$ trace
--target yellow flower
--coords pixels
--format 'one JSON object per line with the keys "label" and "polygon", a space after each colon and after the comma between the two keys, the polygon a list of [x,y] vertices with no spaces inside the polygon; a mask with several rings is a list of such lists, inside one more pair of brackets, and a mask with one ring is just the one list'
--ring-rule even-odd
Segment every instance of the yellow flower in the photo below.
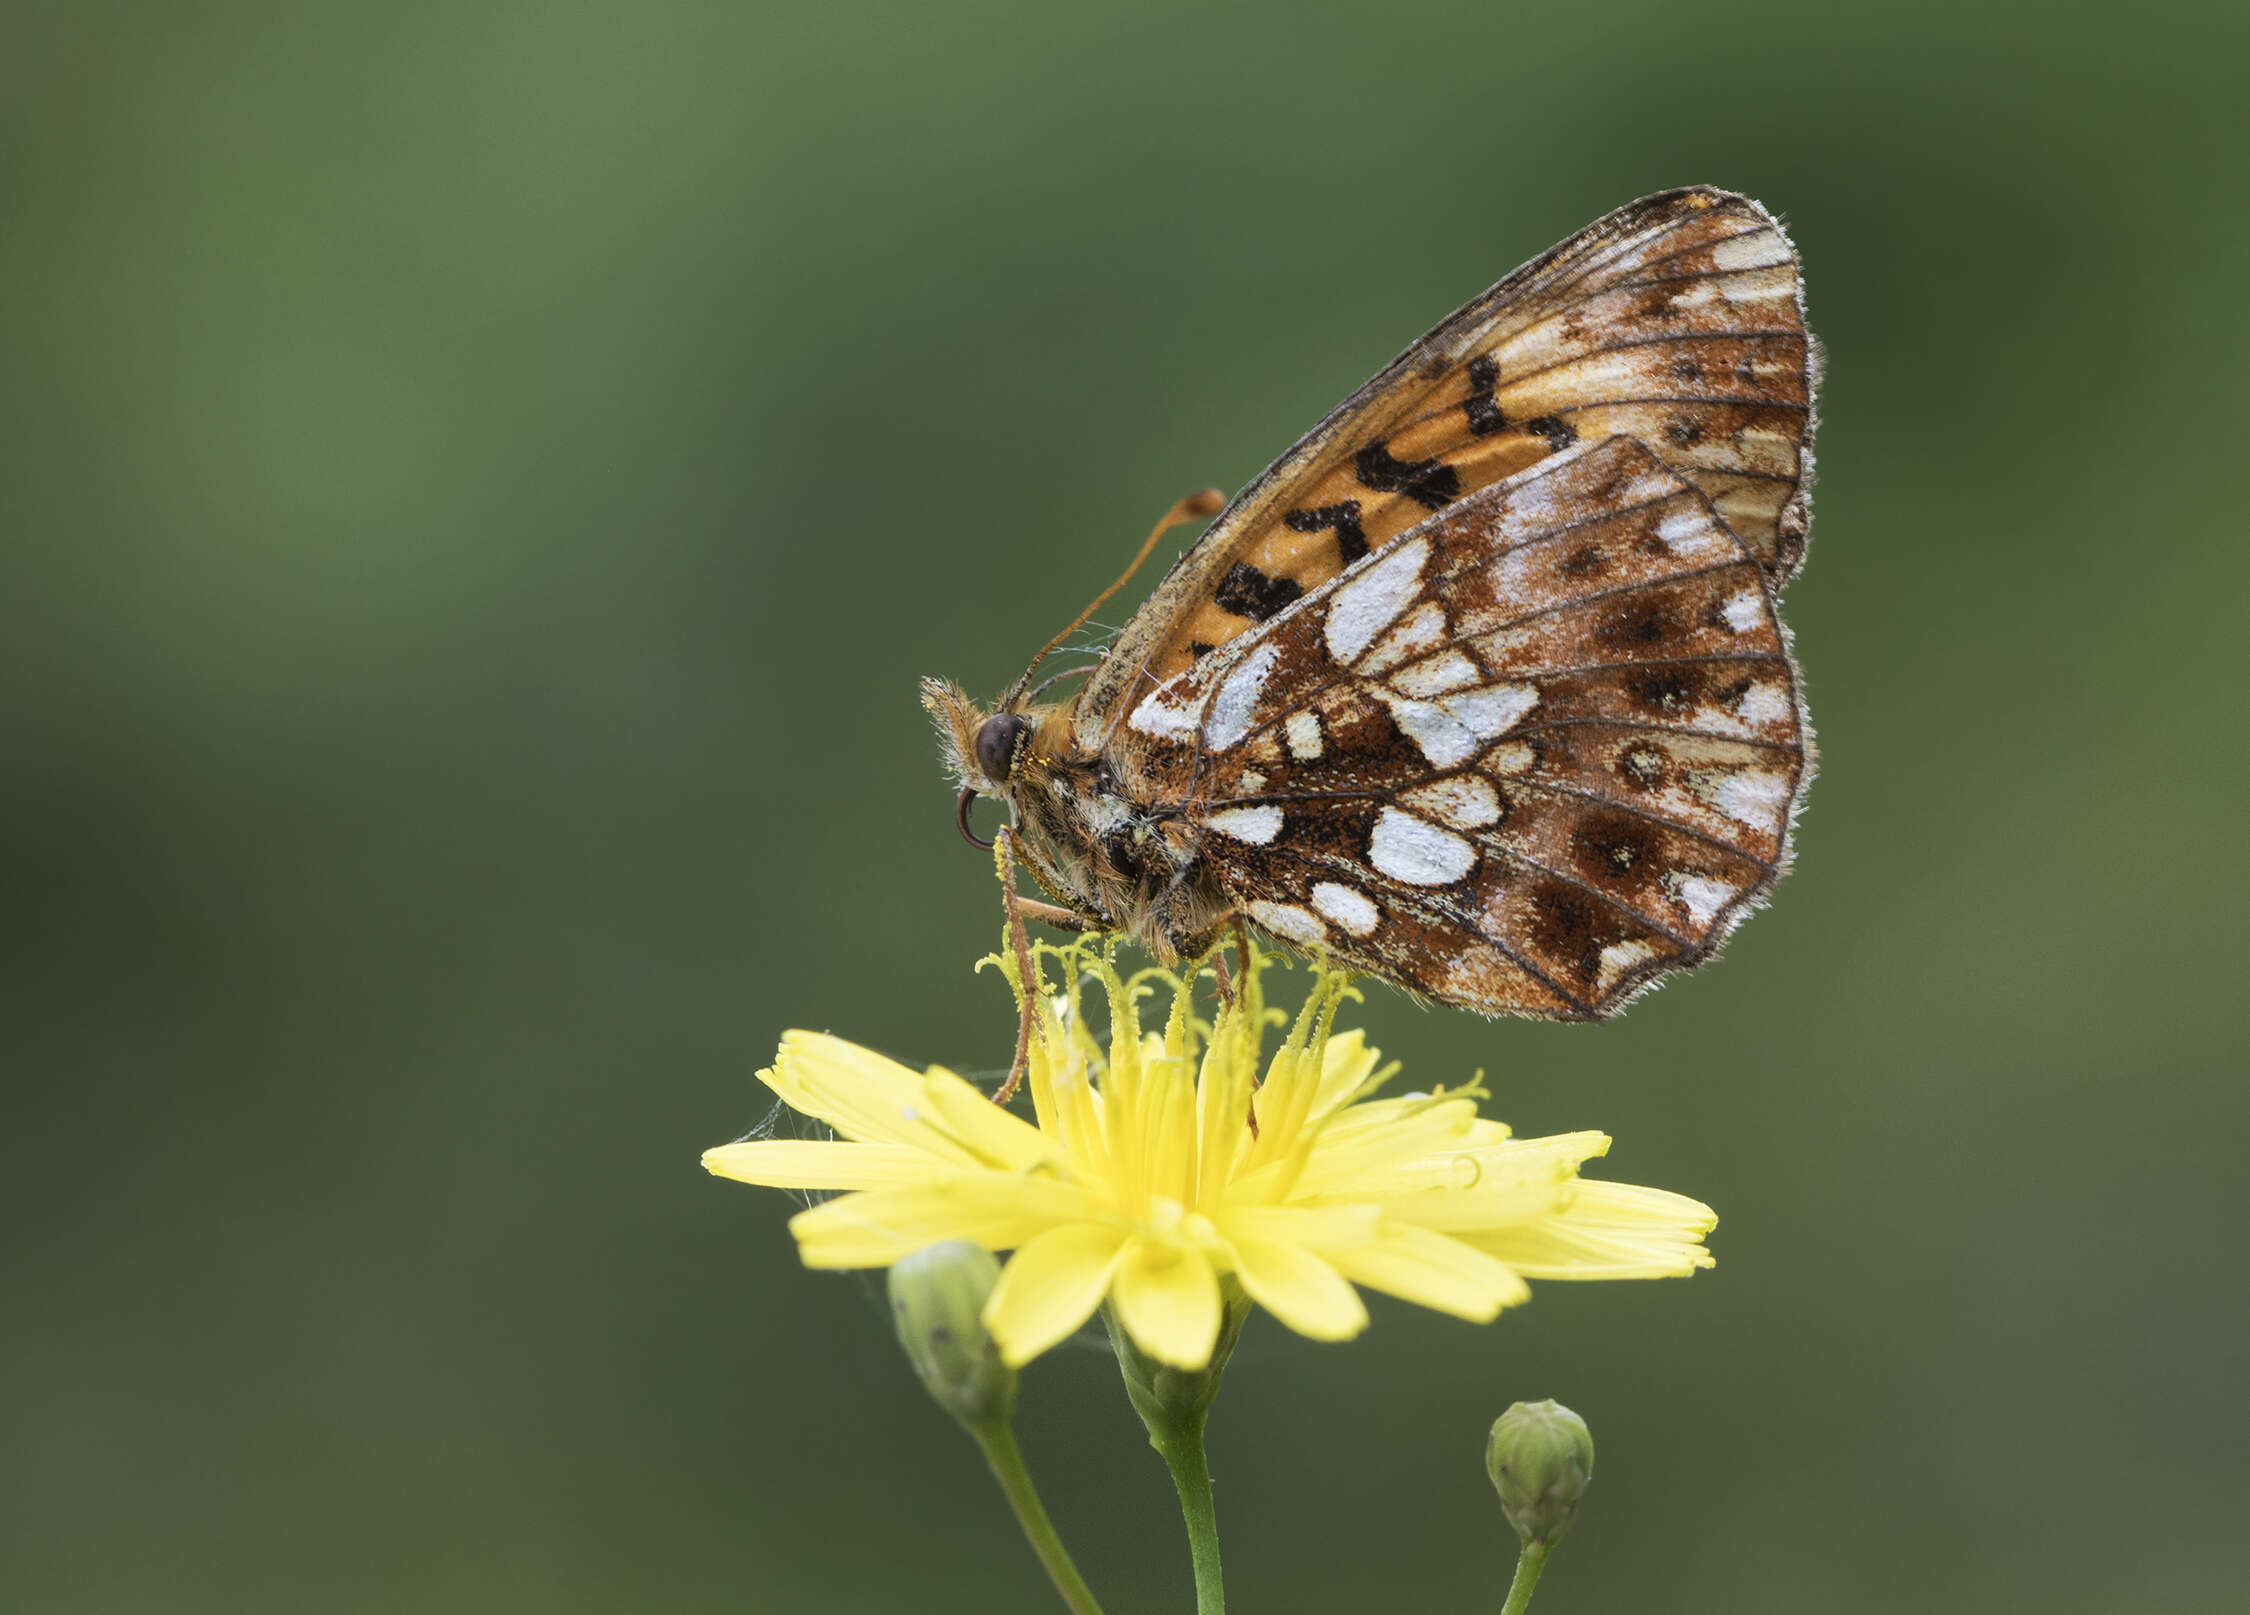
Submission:
{"label": "yellow flower", "polygon": [[[1322,1341],[1354,1337],[1369,1321],[1355,1284],[1481,1323],[1529,1297],[1525,1278],[1604,1279],[1681,1275],[1712,1263],[1700,1240],[1717,1221],[1706,1205],[1659,1189],[1579,1179],[1578,1166],[1609,1147],[1596,1131],[1523,1141],[1475,1111],[1479,1087],[1383,1099],[1370,1096],[1392,1073],[1356,1031],[1332,1032],[1348,978],[1320,969],[1307,1002],[1257,1082],[1265,1027],[1263,957],[1255,958],[1236,1003],[1207,1028],[1191,1015],[1191,992],[1167,972],[1147,971],[1124,984],[1100,946],[1085,942],[1036,950],[1061,962],[1070,983],[1058,999],[1037,982],[1040,1035],[1031,1039],[1028,1075],[1036,1122],[1022,1120],[943,1067],[920,1073],[832,1035],[790,1031],[762,1079],[793,1108],[830,1126],[843,1140],[757,1140],[718,1147],[703,1156],[711,1173],[769,1187],[846,1192],[791,1219],[803,1261],[812,1268],[882,1268],[935,1241],[963,1238],[1012,1255],[983,1315],[1009,1364],[1019,1366],[1075,1332],[1105,1300],[1150,1357],[1188,1371],[1207,1365],[1221,1324],[1223,1275],[1295,1331]],[[1172,986],[1172,1009],[1163,1032],[1141,1033],[1136,1003],[1152,977]],[[1099,985],[1111,1010],[1106,1052],[1082,1015],[1085,982]],[[1011,960],[993,959],[1020,990]]]}

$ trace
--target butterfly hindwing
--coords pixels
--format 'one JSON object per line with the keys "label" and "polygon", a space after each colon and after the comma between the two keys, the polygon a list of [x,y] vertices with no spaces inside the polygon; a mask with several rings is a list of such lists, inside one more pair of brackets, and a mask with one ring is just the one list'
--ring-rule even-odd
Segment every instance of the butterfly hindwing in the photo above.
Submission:
{"label": "butterfly hindwing", "polygon": [[1532,472],[1453,503],[1140,698],[1120,731],[1139,770],[1127,788],[1180,801],[1218,877],[1241,910],[1266,929],[1434,997],[1486,1010],[1582,1019],[1609,1013],[1659,974],[1707,958],[1786,866],[1790,818],[1811,766],[1796,677],[1764,572],[1698,487],[1632,438],[1614,437],[1548,458]]}
{"label": "butterfly hindwing", "polygon": [[1434,514],[1573,446],[1629,436],[1695,486],[1773,584],[1786,581],[1802,556],[1813,422],[1814,355],[1805,327],[1796,254],[1777,223],[1754,200],[1697,187],[1653,196],[1619,210],[1514,273],[1428,334],[1323,421],[1231,504],[1165,578],[1079,697],[1072,725],[1079,744],[1097,749],[1146,692],[1267,621]]}
{"label": "butterfly hindwing", "polygon": [[960,790],[959,824],[977,794],[1005,798],[1024,862],[1060,903],[1045,918],[1134,936],[1165,962],[1207,951],[1235,917],[1413,991],[1487,1012],[1597,1019],[1664,975],[1707,959],[1787,868],[1791,825],[1812,768],[1811,738],[1775,597],[1804,554],[1818,354],[1805,326],[1797,255],[1773,217],[1747,197],[1696,187],[1633,202],[1517,270],[1409,348],[1243,490],[1173,567],[1067,702],[1040,706],[1030,672],[989,712],[942,679],[923,685]]}

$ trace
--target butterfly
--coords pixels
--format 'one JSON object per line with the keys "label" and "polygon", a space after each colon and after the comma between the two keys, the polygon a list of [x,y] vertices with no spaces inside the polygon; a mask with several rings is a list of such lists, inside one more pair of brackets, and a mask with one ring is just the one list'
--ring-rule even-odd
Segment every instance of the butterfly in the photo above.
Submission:
{"label": "butterfly", "polygon": [[[945,680],[923,681],[967,836],[972,801],[995,796],[1011,811],[1010,844],[1059,903],[1020,903],[1021,913],[1075,930],[1125,933],[1165,960],[1202,957],[1241,924],[1434,1000],[1492,1014],[1602,1019],[1670,972],[1706,961],[1782,875],[1815,755],[1798,672],[1776,600],[1806,553],[1819,349],[1807,330],[1797,253],[1774,217],[1748,197],[1697,186],[1632,202],[1516,270],[1413,344],[1221,509],[1065,701],[1040,702],[1030,668],[989,712]],[[1215,492],[1175,506],[1141,552],[1171,525],[1219,510]]]}

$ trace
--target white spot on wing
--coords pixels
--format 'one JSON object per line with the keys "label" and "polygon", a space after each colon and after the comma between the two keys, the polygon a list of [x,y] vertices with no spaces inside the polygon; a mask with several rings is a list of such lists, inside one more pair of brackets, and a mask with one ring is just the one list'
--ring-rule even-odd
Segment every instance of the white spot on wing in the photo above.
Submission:
{"label": "white spot on wing", "polygon": [[1410,699],[1380,688],[1374,692],[1386,702],[1397,725],[1413,740],[1433,767],[1450,768],[1468,760],[1484,743],[1512,727],[1537,704],[1537,689],[1524,684],[1502,684],[1464,691],[1429,701]]}
{"label": "white spot on wing", "polygon": [[1787,804],[1788,783],[1781,775],[1763,771],[1745,771],[1729,775],[1719,783],[1717,792],[1718,806],[1728,817],[1754,827],[1778,830]]}
{"label": "white spot on wing", "polygon": [[1679,883],[1677,896],[1696,925],[1708,927],[1715,917],[1737,894],[1738,888],[1704,876],[1688,876]]}
{"label": "white spot on wing", "polygon": [[1791,716],[1792,708],[1786,690],[1771,684],[1755,684],[1745,693],[1738,704],[1737,713],[1745,723],[1758,726],[1779,722]]}
{"label": "white spot on wing", "polygon": [[1721,270],[1733,271],[1782,265],[1789,262],[1789,252],[1772,230],[1760,229],[1741,234],[1717,243],[1711,250],[1712,263]]}
{"label": "white spot on wing", "polygon": [[1462,830],[1480,828],[1497,822],[1501,815],[1498,793],[1489,780],[1477,775],[1462,775],[1417,787],[1403,794],[1402,801],[1417,812]]}
{"label": "white spot on wing", "polygon": [[1180,740],[1192,738],[1200,718],[1200,701],[1190,701],[1186,690],[1177,678],[1150,692],[1135,708],[1128,720],[1128,728],[1157,739]]}
{"label": "white spot on wing", "polygon": [[1492,739],[1515,725],[1538,703],[1538,691],[1530,685],[1510,683],[1493,685],[1446,697],[1438,703],[1449,715],[1484,739]]}
{"label": "white spot on wing", "polygon": [[1391,686],[1409,697],[1428,699],[1479,684],[1485,676],[1475,661],[1458,649],[1451,649],[1440,655],[1402,668],[1389,679]]}
{"label": "white spot on wing", "polygon": [[1372,933],[1379,921],[1379,912],[1373,901],[1357,889],[1334,882],[1322,882],[1314,885],[1311,894],[1314,907],[1328,919],[1353,936],[1363,937]]}
{"label": "white spot on wing", "polygon": [[1629,971],[1655,958],[1658,950],[1644,940],[1628,940],[1610,944],[1601,950],[1597,967],[1597,985],[1606,993]]}
{"label": "white spot on wing", "polygon": [[1251,806],[1228,808],[1209,814],[1203,821],[1208,827],[1232,838],[1255,845],[1268,845],[1276,838],[1283,824],[1283,810],[1269,803]]}
{"label": "white spot on wing", "polygon": [[1324,753],[1324,736],[1319,718],[1310,711],[1298,710],[1290,713],[1284,722],[1285,738],[1291,757],[1300,762],[1318,761]]}
{"label": "white spot on wing", "polygon": [[1308,946],[1319,946],[1327,940],[1327,930],[1321,920],[1309,910],[1297,905],[1261,900],[1246,905],[1251,918],[1267,930],[1287,940]]}
{"label": "white spot on wing", "polygon": [[1476,847],[1458,835],[1392,807],[1384,807],[1370,836],[1369,859],[1376,869],[1405,885],[1425,886],[1447,885],[1467,874],[1476,862]]}
{"label": "white spot on wing", "polygon": [[1436,650],[1446,639],[1449,625],[1443,607],[1433,601],[1425,601],[1408,614],[1386,634],[1373,650],[1362,657],[1357,665],[1358,671],[1371,675],[1384,673]]}
{"label": "white spot on wing", "polygon": [[1205,741],[1213,751],[1225,751],[1239,742],[1251,727],[1258,697],[1279,653],[1279,647],[1270,641],[1258,645],[1227,675],[1213,699],[1204,728]]}
{"label": "white spot on wing", "polygon": [[1437,704],[1403,698],[1378,690],[1388,706],[1395,722],[1415,743],[1432,765],[1439,768],[1450,768],[1464,762],[1478,750],[1480,743],[1475,733]]}
{"label": "white spot on wing", "polygon": [[1723,616],[1729,627],[1735,633],[1746,632],[1761,623],[1765,616],[1765,605],[1762,595],[1753,590],[1745,590],[1731,597],[1723,606]]}
{"label": "white spot on wing", "polygon": [[1657,536],[1675,556],[1687,558],[1727,549],[1714,525],[1700,509],[1691,506],[1665,515],[1657,526]]}
{"label": "white spot on wing", "polygon": [[1775,300],[1794,295],[1795,288],[1791,278],[1784,276],[1770,281],[1762,279],[1747,281],[1729,278],[1719,282],[1721,293],[1727,302],[1736,304]]}
{"label": "white spot on wing", "polygon": [[1324,631],[1330,653],[1340,664],[1349,664],[1410,604],[1419,591],[1421,571],[1429,556],[1428,540],[1419,537],[1396,545],[1371,563],[1366,571],[1339,589],[1330,603]]}
{"label": "white spot on wing", "polygon": [[1492,748],[1482,760],[1482,765],[1487,771],[1504,775],[1517,775],[1529,771],[1536,760],[1536,754],[1529,744],[1521,742],[1510,742]]}

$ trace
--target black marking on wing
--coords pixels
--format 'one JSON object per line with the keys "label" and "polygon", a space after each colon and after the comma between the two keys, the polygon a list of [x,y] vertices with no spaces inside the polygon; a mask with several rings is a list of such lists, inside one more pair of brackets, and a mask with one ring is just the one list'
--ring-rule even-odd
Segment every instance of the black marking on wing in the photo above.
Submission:
{"label": "black marking on wing", "polygon": [[1558,452],[1577,443],[1579,435],[1576,429],[1555,415],[1545,415],[1525,422],[1523,428],[1526,434],[1545,438],[1552,450]]}
{"label": "black marking on wing", "polygon": [[[1507,783],[1510,792],[1542,794],[1637,817],[1754,865],[1761,877],[1770,880],[1779,876],[1781,866],[1718,835],[1662,811],[1622,801],[1616,797],[1560,781],[1533,776],[1510,778]],[[1625,768],[1634,769],[1634,758],[1624,758]]]}
{"label": "black marking on wing", "polygon": [[1468,426],[1473,435],[1481,438],[1502,431],[1507,424],[1496,400],[1498,369],[1496,360],[1489,353],[1472,359],[1467,371],[1469,395],[1463,406]]}
{"label": "black marking on wing", "polygon": [[[1619,395],[1566,406],[1555,415],[1544,416],[1526,424],[1526,431],[1548,432],[1558,422],[1560,415],[1622,406],[1656,404],[1682,404],[1705,408],[1737,407],[1754,410],[1808,412],[1812,406],[1803,402],[1776,398],[1761,393],[1755,396],[1731,396],[1704,394],[1663,394]],[[1697,469],[1725,470],[1719,467]]]}
{"label": "black marking on wing", "polygon": [[1283,520],[1291,530],[1304,533],[1335,530],[1342,564],[1347,568],[1369,553],[1370,547],[1361,525],[1361,507],[1357,499],[1305,510],[1293,510],[1285,513]]}
{"label": "black marking on wing", "polygon": [[[1378,442],[1364,446],[1353,456],[1354,475],[1362,485],[1379,492],[1404,493],[1431,511],[1442,509],[1461,495],[1460,479],[1454,468],[1435,458],[1404,463],[1390,454],[1385,443]],[[1575,441],[1575,431],[1568,441]]]}
{"label": "black marking on wing", "polygon": [[1643,917],[1621,909],[1581,884],[1557,877],[1531,883],[1529,938],[1545,959],[1573,964],[1582,979],[1594,989],[1594,1002],[1602,998],[1598,986],[1602,954],[1608,946],[1635,940],[1635,930],[1659,931]]}
{"label": "black marking on wing", "polygon": [[1279,612],[1304,594],[1303,586],[1291,578],[1269,576],[1247,563],[1237,562],[1222,579],[1214,598],[1223,610],[1261,623]]}

